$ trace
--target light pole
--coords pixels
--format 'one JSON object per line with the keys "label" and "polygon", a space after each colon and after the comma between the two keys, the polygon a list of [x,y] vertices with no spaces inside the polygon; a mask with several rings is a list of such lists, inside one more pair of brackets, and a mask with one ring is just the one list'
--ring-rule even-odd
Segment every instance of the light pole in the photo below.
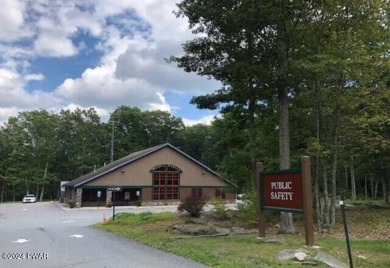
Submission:
{"label": "light pole", "polygon": [[85,142],[86,138],[84,137],[82,141],[82,157],[81,161],[82,159],[81,168],[81,175],[83,175],[84,171],[84,166],[85,150]]}
{"label": "light pole", "polygon": [[112,121],[112,125],[111,140],[111,144],[110,159],[110,163],[112,163],[114,158],[114,125],[115,121],[113,119]]}

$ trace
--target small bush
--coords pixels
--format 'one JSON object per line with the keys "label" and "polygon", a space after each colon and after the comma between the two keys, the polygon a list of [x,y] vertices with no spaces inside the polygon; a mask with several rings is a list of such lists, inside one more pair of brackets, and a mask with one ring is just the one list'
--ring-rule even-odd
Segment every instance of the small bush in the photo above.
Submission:
{"label": "small bush", "polygon": [[178,207],[178,211],[180,212],[184,212],[185,211],[189,213],[191,217],[200,217],[200,214],[207,201],[205,197],[201,197],[197,198],[193,197],[188,197],[183,201],[181,201]]}
{"label": "small bush", "polygon": [[239,210],[237,215],[243,224],[249,228],[250,227],[255,227],[257,224],[257,194],[254,190],[252,191],[251,191],[244,196],[246,196],[245,201],[244,199],[242,203],[237,204],[237,206]]}
{"label": "small bush", "polygon": [[211,203],[213,206],[212,214],[214,218],[218,219],[219,220],[223,220],[227,218],[226,207],[226,202],[224,199],[217,197],[212,200]]}
{"label": "small bush", "polygon": [[77,203],[73,200],[69,200],[68,203],[68,204],[70,208],[74,208],[76,204]]}

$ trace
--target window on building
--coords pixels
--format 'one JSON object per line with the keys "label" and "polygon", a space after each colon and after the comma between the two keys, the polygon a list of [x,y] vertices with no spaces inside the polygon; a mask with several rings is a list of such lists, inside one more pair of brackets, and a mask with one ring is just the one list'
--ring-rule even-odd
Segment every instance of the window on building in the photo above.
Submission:
{"label": "window on building", "polygon": [[175,200],[179,199],[179,191],[180,173],[180,169],[171,165],[161,165],[156,167],[152,170],[153,178],[153,200]]}
{"label": "window on building", "polygon": [[191,194],[192,198],[202,198],[203,194],[202,188],[192,188],[191,190]]}
{"label": "window on building", "polygon": [[225,193],[223,189],[216,189],[215,197],[218,198],[225,199]]}

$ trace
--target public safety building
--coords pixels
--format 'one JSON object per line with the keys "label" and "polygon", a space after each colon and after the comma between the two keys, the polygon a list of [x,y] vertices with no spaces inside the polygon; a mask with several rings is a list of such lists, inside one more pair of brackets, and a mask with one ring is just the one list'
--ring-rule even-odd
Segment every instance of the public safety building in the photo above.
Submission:
{"label": "public safety building", "polygon": [[109,164],[99,168],[94,171],[73,180],[65,185],[65,202],[71,200],[76,201],[76,207],[108,205],[115,201],[115,206],[125,206],[151,204],[159,205],[179,202],[190,196],[199,197],[205,197],[210,200],[216,197],[224,198],[229,202],[235,202],[235,184],[221,177],[217,173],[185,153],[170,144],[164,144],[133,153]]}

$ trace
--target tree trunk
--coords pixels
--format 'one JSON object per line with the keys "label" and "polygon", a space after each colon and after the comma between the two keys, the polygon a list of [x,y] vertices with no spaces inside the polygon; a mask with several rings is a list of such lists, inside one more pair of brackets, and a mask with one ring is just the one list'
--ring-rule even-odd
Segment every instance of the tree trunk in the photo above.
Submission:
{"label": "tree trunk", "polygon": [[385,201],[388,205],[390,202],[390,175],[389,168],[386,167],[385,170],[386,186],[388,186],[384,188],[386,188],[386,193],[385,195],[386,197]]}
{"label": "tree trunk", "polygon": [[[284,20],[285,7],[283,3],[281,6],[281,12],[276,25],[277,37],[276,45],[277,47],[277,59],[278,63],[277,70],[278,74],[277,85],[279,108],[279,143],[280,165],[280,170],[285,170],[290,168],[290,158],[289,115],[288,79],[288,54],[289,50],[288,41],[289,37]],[[281,212],[281,227],[279,231],[281,233],[295,233],[295,228],[293,222],[293,218],[291,213]]]}
{"label": "tree trunk", "polygon": [[382,178],[382,185],[384,202],[388,204],[390,200],[389,199],[389,192],[388,188],[390,187],[388,184],[389,180],[388,168],[387,170],[386,165],[384,157],[383,152],[381,152],[381,160]]}
{"label": "tree trunk", "polygon": [[[316,205],[316,209],[317,223],[319,231],[321,231],[322,227],[323,220],[322,207],[321,203],[319,183],[320,181],[320,152],[319,149],[316,153],[315,171],[314,186],[315,199]],[[314,86],[316,94],[316,135],[317,141],[320,145],[321,143],[321,95],[320,88],[318,82],[317,80]]]}
{"label": "tree trunk", "polygon": [[3,181],[2,186],[0,199],[0,203],[3,203],[4,199],[4,192],[5,184]]}
{"label": "tree trunk", "polygon": [[368,181],[366,173],[365,175],[365,181],[364,186],[365,198],[367,201],[368,197]]}
{"label": "tree trunk", "polygon": [[330,223],[332,226],[335,224],[336,206],[336,186],[337,188],[336,181],[337,174],[338,154],[338,150],[339,142],[338,144],[339,127],[339,123],[340,107],[338,103],[336,107],[335,119],[335,123],[333,141],[333,154],[331,168],[331,190],[330,211]]}
{"label": "tree trunk", "polygon": [[1,198],[0,202],[3,203],[4,201],[4,192],[6,184],[8,172],[9,169],[6,169],[4,176],[3,182],[2,183]]}
{"label": "tree trunk", "polygon": [[387,190],[385,177],[383,174],[382,179],[382,185],[383,199],[386,204],[388,201],[387,194]]}
{"label": "tree trunk", "polygon": [[379,180],[376,180],[375,185],[374,195],[374,199],[376,199],[378,194],[379,182]]}
{"label": "tree trunk", "polygon": [[344,168],[345,172],[345,190],[348,191],[349,189],[349,178],[348,169],[348,165],[346,164]]}
{"label": "tree trunk", "polygon": [[43,200],[44,190],[45,186],[43,184],[42,186],[40,196],[40,197],[39,201],[42,202]]}
{"label": "tree trunk", "polygon": [[[252,181],[251,179],[252,189],[256,189],[257,185],[256,162],[255,155],[255,146],[254,144],[256,136],[255,125],[255,118],[256,96],[253,81],[250,79],[247,83],[248,91],[252,92],[248,101],[249,125],[249,147],[251,166]],[[248,47],[248,57],[247,59],[249,66],[253,66],[253,54],[252,56],[253,48],[253,36],[249,31],[246,36]]]}
{"label": "tree trunk", "polygon": [[43,200],[44,188],[45,188],[44,186],[46,182],[47,175],[48,169],[48,162],[46,162],[44,173],[43,180],[43,182],[41,190],[40,197],[39,201],[42,202]]}
{"label": "tree trunk", "polygon": [[[287,88],[284,88],[279,94],[280,116],[279,126],[280,128],[279,141],[280,163],[280,170],[290,169],[290,155],[289,132],[289,120],[288,101]],[[292,213],[281,212],[281,227],[279,231],[281,233],[295,233],[295,226],[294,228]]]}
{"label": "tree trunk", "polygon": [[254,106],[255,104],[253,100],[250,100],[249,108],[250,118],[249,122],[250,124],[249,129],[250,127],[249,133],[250,155],[252,180],[251,179],[253,189],[256,189],[257,185],[257,184],[256,164],[254,143],[256,134],[255,133],[255,129],[254,110]]}
{"label": "tree trunk", "polygon": [[256,135],[255,125],[254,106],[254,102],[250,101],[251,104],[248,106],[250,106],[249,111],[250,115],[249,124],[250,124],[249,129],[249,143],[250,149],[249,147],[250,153],[252,171],[251,173],[252,175],[252,188],[256,190],[257,184],[256,164],[255,148],[255,144],[254,143]]}
{"label": "tree trunk", "polygon": [[316,160],[316,166],[315,177],[314,190],[316,206],[316,210],[317,222],[318,230],[321,231],[322,227],[322,223],[323,219],[321,211],[321,201],[319,193],[319,156],[317,153]]}
{"label": "tree trunk", "polygon": [[384,168],[384,171],[382,184],[384,200],[386,204],[389,204],[390,202],[390,182],[388,170],[387,168]]}
{"label": "tree trunk", "polygon": [[16,197],[15,194],[16,196],[15,189],[15,185],[12,185],[12,189],[13,201],[14,203],[16,201]]}
{"label": "tree trunk", "polygon": [[328,184],[328,175],[326,171],[325,170],[327,169],[324,169],[323,184],[323,194],[324,198],[322,213],[324,215],[323,217],[324,223],[323,221],[323,226],[327,227],[327,228],[331,225],[330,222],[329,203]]}
{"label": "tree trunk", "polygon": [[287,89],[286,89],[279,95],[280,97],[280,113],[279,130],[280,132],[279,136],[280,168],[282,170],[291,168],[290,167],[290,155],[289,132],[289,119],[288,102]]}
{"label": "tree trunk", "polygon": [[352,200],[356,200],[357,199],[356,186],[355,174],[354,165],[354,159],[352,155],[351,160],[351,190]]}
{"label": "tree trunk", "polygon": [[373,177],[370,173],[370,184],[371,198],[374,198],[374,182]]}

